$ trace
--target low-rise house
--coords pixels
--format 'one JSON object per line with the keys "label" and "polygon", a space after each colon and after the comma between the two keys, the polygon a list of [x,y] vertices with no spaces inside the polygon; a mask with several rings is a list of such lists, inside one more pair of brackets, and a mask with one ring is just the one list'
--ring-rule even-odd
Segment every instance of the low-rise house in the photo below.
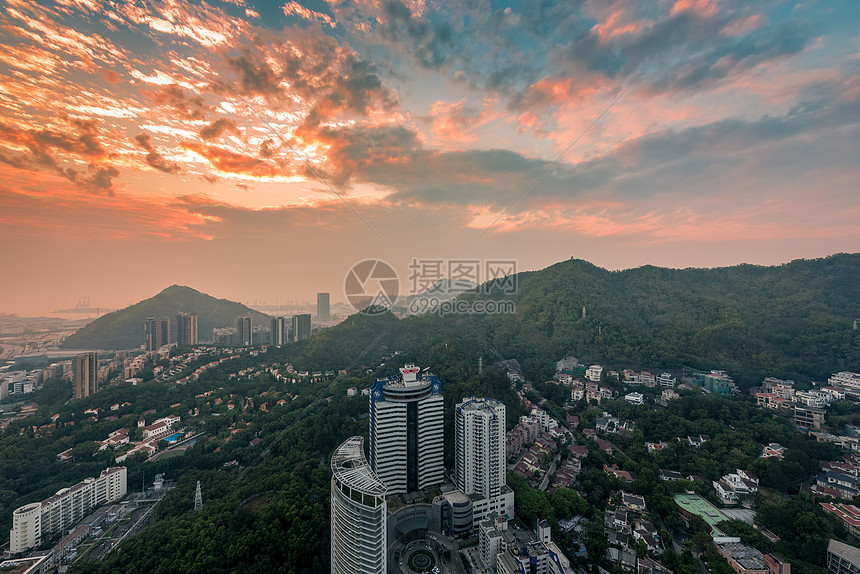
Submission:
{"label": "low-rise house", "polygon": [[710,439],[709,435],[703,435],[701,434],[697,436],[688,436],[684,439],[679,438],[679,441],[685,440],[689,445],[694,447],[699,448],[702,444]]}
{"label": "low-rise house", "polygon": [[649,552],[656,554],[660,554],[662,552],[662,548],[654,535],[642,529],[637,529],[633,531],[633,536],[636,541],[641,540],[646,546]]}
{"label": "low-rise house", "polygon": [[860,508],[854,505],[841,503],[826,503],[822,502],[820,506],[827,512],[834,515],[842,521],[850,535],[855,538],[860,538]]}
{"label": "low-rise house", "polygon": [[644,395],[637,392],[633,392],[625,395],[624,400],[632,404],[638,405],[642,405],[644,402]]}
{"label": "low-rise house", "polygon": [[622,503],[629,510],[637,512],[644,512],[646,508],[645,499],[641,496],[624,492],[622,492]]}
{"label": "low-rise house", "polygon": [[739,503],[745,503],[749,501],[754,493],[758,491],[758,479],[750,479],[746,471],[738,470],[738,472],[725,475],[718,480],[713,482],[714,487],[718,496],[723,503],[727,505],[733,505]]}
{"label": "low-rise house", "polygon": [[834,471],[828,471],[819,475],[816,480],[817,484],[834,490],[838,492],[841,498],[845,498],[850,499],[856,496],[860,495],[860,482],[856,477],[844,474]]}
{"label": "low-rise house", "polygon": [[666,388],[673,388],[676,384],[676,378],[671,375],[672,374],[666,373],[662,373],[657,379],[657,381],[661,387]]}

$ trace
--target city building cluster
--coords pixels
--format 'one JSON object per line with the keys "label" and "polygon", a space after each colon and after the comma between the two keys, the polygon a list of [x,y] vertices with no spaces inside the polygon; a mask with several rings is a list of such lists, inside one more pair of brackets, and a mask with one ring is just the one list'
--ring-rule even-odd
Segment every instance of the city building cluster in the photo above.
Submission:
{"label": "city building cluster", "polygon": [[[509,550],[498,534],[507,530],[507,521],[514,515],[514,494],[506,482],[509,439],[505,433],[506,410],[503,403],[492,398],[466,397],[454,407],[454,466],[452,475],[446,474],[444,463],[444,403],[441,383],[433,374],[407,363],[394,377],[377,379],[369,390],[370,430],[369,453],[366,457],[361,437],[353,437],[338,447],[332,459],[332,573],[387,572],[388,549],[398,541],[429,532],[444,533],[449,536],[467,536],[483,532],[482,553],[488,563],[497,564],[497,556],[517,557],[522,549],[513,545]],[[549,422],[535,412],[529,423],[539,429]]]}

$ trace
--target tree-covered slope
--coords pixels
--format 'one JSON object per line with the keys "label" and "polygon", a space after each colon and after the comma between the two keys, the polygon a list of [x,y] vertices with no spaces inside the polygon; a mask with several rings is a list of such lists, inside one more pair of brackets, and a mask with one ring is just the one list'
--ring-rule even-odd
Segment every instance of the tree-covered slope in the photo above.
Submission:
{"label": "tree-covered slope", "polygon": [[171,321],[171,341],[175,341],[177,332],[176,316],[180,312],[198,313],[198,331],[201,338],[208,339],[213,328],[233,326],[237,317],[243,316],[252,317],[252,324],[268,324],[270,317],[238,303],[224,299],[218,299],[186,286],[172,285],[153,297],[123,309],[105,315],[82,328],[64,341],[63,347],[70,349],[123,349],[140,347],[145,341],[144,322],[147,317],[169,317]]}
{"label": "tree-covered slope", "polygon": [[[668,269],[649,266],[621,271],[608,271],[581,260],[568,260],[537,272],[520,274],[512,314],[437,317],[430,315],[408,318],[398,323],[396,340],[401,347],[414,348],[456,339],[486,359],[517,358],[534,380],[551,376],[555,360],[570,353],[584,360],[652,369],[679,369],[683,366],[726,369],[747,386],[757,384],[765,375],[820,381],[836,370],[860,370],[860,331],[853,330],[853,320],[860,317],[860,254],[841,254],[821,259],[794,261],[784,265],[768,267],[745,265],[712,269]],[[466,298],[487,298],[486,294],[467,294]]]}

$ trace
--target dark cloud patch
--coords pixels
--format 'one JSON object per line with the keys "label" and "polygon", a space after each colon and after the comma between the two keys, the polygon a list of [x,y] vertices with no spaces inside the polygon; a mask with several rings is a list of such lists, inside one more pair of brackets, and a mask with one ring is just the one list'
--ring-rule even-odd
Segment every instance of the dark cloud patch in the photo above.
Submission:
{"label": "dark cloud patch", "polygon": [[205,119],[207,113],[215,110],[211,105],[207,104],[202,96],[188,92],[181,87],[175,84],[170,84],[153,91],[145,90],[144,93],[157,105],[169,107],[173,109],[181,118],[192,120],[201,120]]}
{"label": "dark cloud patch", "polygon": [[218,139],[224,132],[229,132],[235,135],[239,135],[240,131],[234,121],[227,118],[219,118],[219,119],[202,128],[199,132],[200,137],[206,140]]}
{"label": "dark cloud patch", "polygon": [[246,97],[263,97],[273,109],[294,109],[298,100],[310,107],[306,122],[310,124],[323,123],[338,114],[365,115],[370,111],[379,109],[390,110],[399,106],[396,95],[385,87],[373,64],[358,57],[348,45],[340,45],[336,39],[312,30],[291,29],[288,40],[271,34],[261,34],[249,39],[245,44],[237,49],[240,55],[227,58],[228,66],[238,75],[239,81],[234,84],[225,84],[228,80],[219,78],[211,86],[215,91],[226,94],[235,91]]}
{"label": "dark cloud patch", "polygon": [[111,192],[112,186],[112,179],[120,175],[118,170],[112,166],[108,166],[104,165],[100,166],[90,165],[89,167],[91,174],[88,178],[85,179],[87,185],[106,192]]}
{"label": "dark cloud patch", "polygon": [[[643,37],[641,42],[621,49],[619,53],[624,53],[629,65],[624,71],[629,74],[644,72],[643,79],[653,91],[692,90],[706,87],[740,70],[748,69],[769,61],[775,61],[798,53],[808,45],[813,35],[810,27],[800,22],[788,22],[782,25],[754,30],[739,38],[713,36],[707,42],[706,29],[700,25],[690,24],[687,29],[687,37],[675,47],[666,45],[653,34]],[[677,64],[661,66],[652,72],[647,68],[654,62],[664,62],[666,58],[677,58]],[[647,53],[649,46],[653,46],[650,58],[642,57],[633,59],[628,54]],[[687,50],[683,57],[678,52],[679,47]],[[685,20],[696,22],[694,18],[687,16]],[[700,38],[696,43],[693,38]]]}
{"label": "dark cloud patch", "polygon": [[183,147],[196,153],[203,158],[218,172],[257,177],[272,177],[280,175],[288,175],[291,171],[288,164],[268,162],[258,158],[242,154],[215,145],[203,145],[193,142],[183,142]]}
{"label": "dark cloud patch", "polygon": [[[776,171],[790,170],[802,176],[824,160],[807,161],[804,146],[823,147],[814,157],[820,158],[833,153],[828,144],[835,132],[860,131],[860,102],[843,87],[844,92],[831,93],[829,99],[800,106],[781,116],[766,116],[754,121],[728,119],[679,131],[667,130],[647,135],[620,145],[604,156],[572,165],[563,161],[545,174],[517,207],[517,211],[539,208],[541,204],[551,200],[574,201],[597,194],[605,200],[635,200],[662,194],[706,194],[720,191],[717,181],[732,181],[735,176],[745,180],[759,169],[755,158],[766,155]],[[535,158],[503,149],[451,151],[443,152],[424,148],[415,133],[401,127],[352,127],[346,128],[324,128],[311,135],[329,147],[329,169],[324,175],[338,186],[358,182],[382,185],[395,190],[388,198],[392,202],[488,206],[499,209],[509,206],[551,162],[547,159]],[[845,153],[840,153],[837,170],[845,168]],[[774,190],[762,189],[762,195],[773,194]]]}
{"label": "dark cloud patch", "polygon": [[274,153],[272,146],[274,145],[274,141],[271,139],[266,139],[261,143],[259,153],[260,157],[268,159],[273,157]]}
{"label": "dark cloud patch", "polygon": [[416,133],[402,126],[380,126],[372,127],[360,126],[341,128],[303,126],[297,133],[302,139],[316,141],[328,146],[327,158],[329,167],[324,170],[326,179],[339,186],[346,185],[354,177],[360,180],[368,180],[368,172],[382,170],[389,165],[412,162],[414,153],[421,148]]}
{"label": "dark cloud patch", "polygon": [[147,134],[140,134],[134,137],[138,145],[148,152],[145,158],[146,163],[157,170],[167,173],[177,173],[181,171],[180,165],[166,160],[151,143],[151,137]]}
{"label": "dark cloud patch", "polygon": [[457,49],[455,34],[452,24],[446,20],[442,19],[435,21],[423,18],[414,17],[410,9],[398,0],[394,0],[383,3],[383,18],[378,33],[392,42],[407,44],[410,48],[410,53],[419,64],[428,69],[439,69],[447,64]]}
{"label": "dark cloud patch", "polygon": [[277,97],[281,95],[280,80],[267,62],[259,58],[253,58],[249,55],[244,55],[236,58],[228,58],[227,62],[239,75],[241,87],[243,93]]}
{"label": "dark cloud patch", "polygon": [[[84,189],[95,192],[112,194],[112,179],[119,175],[119,170],[105,163],[110,155],[99,140],[97,122],[91,120],[67,119],[69,129],[65,131],[58,129],[22,129],[0,121],[0,145],[5,143],[14,147],[26,147],[29,153],[14,157],[2,156],[1,162],[18,167],[36,171],[46,169],[68,179]],[[86,170],[81,170],[71,167],[65,167],[57,157],[65,155],[87,164]]]}
{"label": "dark cloud patch", "polygon": [[[408,53],[411,62],[425,68],[448,70],[473,89],[486,91],[503,96],[512,111],[523,111],[523,106],[532,105],[535,113],[542,113],[541,107],[559,104],[529,94],[532,84],[549,75],[578,82],[594,78],[636,84],[646,92],[700,91],[754,66],[796,55],[810,44],[816,30],[795,13],[780,22],[747,29],[744,23],[753,16],[767,23],[764,12],[773,6],[768,2],[751,4],[732,0],[720,2],[706,9],[673,10],[674,2],[612,2],[594,3],[548,0],[524,3],[518,13],[483,2],[460,2],[425,5],[420,17],[399,0],[388,0],[378,8],[378,21],[370,17],[361,24],[373,28],[367,39],[390,49],[393,59]],[[599,19],[595,19],[594,7],[598,5]]]}

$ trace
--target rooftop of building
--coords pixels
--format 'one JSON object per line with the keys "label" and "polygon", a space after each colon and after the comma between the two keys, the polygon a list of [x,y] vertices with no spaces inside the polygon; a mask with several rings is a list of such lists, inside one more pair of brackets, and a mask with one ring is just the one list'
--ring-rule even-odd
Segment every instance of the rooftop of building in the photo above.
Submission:
{"label": "rooftop of building", "polygon": [[754,548],[742,543],[737,542],[721,543],[718,546],[725,554],[746,570],[768,570],[766,563],[764,561],[762,553]]}
{"label": "rooftop of building", "polygon": [[364,454],[364,437],[356,436],[348,439],[337,448],[331,459],[331,469],[337,480],[342,483],[370,495],[381,496],[385,495],[386,487],[371,468]]}
{"label": "rooftop of building", "polygon": [[860,566],[860,548],[849,545],[834,539],[830,539],[828,546],[828,552],[833,554],[857,566]]}
{"label": "rooftop of building", "polygon": [[464,397],[463,401],[456,406],[456,409],[482,411],[480,410],[492,411],[500,406],[504,406],[504,403],[495,399],[479,397]]}
{"label": "rooftop of building", "polygon": [[712,528],[714,534],[723,534],[716,526],[717,523],[728,519],[722,512],[705,499],[696,494],[677,494],[673,496],[675,501],[682,509],[699,516]]}

